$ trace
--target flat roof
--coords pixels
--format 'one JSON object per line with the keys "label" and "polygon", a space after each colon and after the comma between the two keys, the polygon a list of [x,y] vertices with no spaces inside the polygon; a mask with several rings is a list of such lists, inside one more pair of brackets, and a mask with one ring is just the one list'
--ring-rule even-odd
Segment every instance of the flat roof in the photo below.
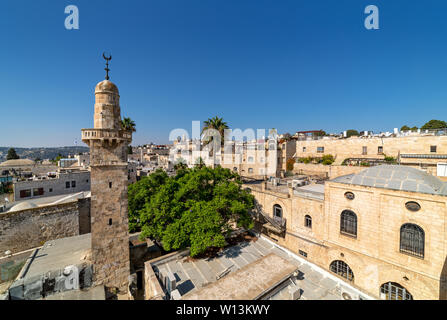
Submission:
{"label": "flat roof", "polygon": [[[342,299],[337,290],[338,283],[331,279],[325,274],[303,260],[299,260],[263,238],[258,238],[250,242],[246,241],[224,249],[213,258],[191,259],[180,254],[164,258],[162,257],[151,263],[153,270],[166,276],[169,271],[176,279],[176,287],[181,295],[188,299],[192,299],[199,294],[203,299],[228,299],[235,299],[228,296],[233,293],[241,295],[242,286],[248,286],[245,282],[241,285],[242,276],[231,276],[239,270],[245,270],[244,277],[252,279],[250,272],[251,268],[246,271],[245,267],[254,264],[259,260],[272,254],[279,258],[270,258],[260,262],[256,272],[268,274],[274,272],[278,272],[283,266],[287,266],[288,270],[299,270],[300,277],[297,284],[301,290],[301,300],[323,299],[330,300],[338,300]],[[213,284],[228,277],[234,280],[223,282],[228,293],[224,293],[218,298],[220,285],[211,286]],[[272,299],[289,299],[288,287],[276,294]],[[208,298],[205,293],[199,293],[209,286],[209,291],[203,291],[216,296]],[[257,286],[263,286],[257,279],[255,282]],[[275,279],[270,279],[281,281],[279,273]],[[247,291],[247,299],[254,296],[254,292],[249,296]],[[260,295],[263,287],[257,287]],[[277,267],[276,263],[280,263],[281,268]]]}
{"label": "flat roof", "polygon": [[23,275],[24,279],[48,273],[50,271],[63,269],[68,266],[73,265],[78,265],[86,261],[82,259],[87,255],[91,248],[91,234],[85,234],[83,235],[48,241],[47,241],[42,248],[38,249],[34,259],[32,259],[25,265],[23,270],[26,270]]}
{"label": "flat roof", "polygon": [[294,193],[296,195],[303,196],[303,197],[315,199],[320,200],[324,200],[325,186],[324,184],[310,184],[304,186],[295,188]]}
{"label": "flat roof", "polygon": [[289,277],[297,270],[297,266],[293,264],[273,253],[271,253],[247,265],[235,272],[213,283],[198,290],[189,293],[182,297],[182,300],[253,300],[255,299]]}
{"label": "flat roof", "polygon": [[66,291],[54,294],[41,299],[39,300],[106,300],[105,290],[104,286],[95,286],[97,287],[89,288],[86,290],[74,290]]}

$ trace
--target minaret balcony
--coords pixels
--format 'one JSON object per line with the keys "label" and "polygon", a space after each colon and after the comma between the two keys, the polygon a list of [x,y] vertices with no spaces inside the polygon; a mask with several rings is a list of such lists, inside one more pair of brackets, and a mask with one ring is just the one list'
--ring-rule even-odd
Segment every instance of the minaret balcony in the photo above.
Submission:
{"label": "minaret balcony", "polygon": [[132,140],[132,133],[131,131],[111,129],[82,129],[82,141],[87,142],[91,140],[98,140],[107,141],[107,140],[119,142],[126,142],[130,143]]}

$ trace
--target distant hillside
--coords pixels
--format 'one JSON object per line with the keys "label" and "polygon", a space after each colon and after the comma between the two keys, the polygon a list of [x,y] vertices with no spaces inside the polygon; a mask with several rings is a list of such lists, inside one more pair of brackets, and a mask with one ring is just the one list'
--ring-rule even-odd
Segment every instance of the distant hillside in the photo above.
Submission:
{"label": "distant hillside", "polygon": [[[18,155],[22,159],[27,158],[33,160],[37,158],[43,159],[55,159],[60,153],[62,157],[66,157],[69,155],[75,155],[81,153],[89,152],[89,148],[82,146],[72,146],[70,147],[66,147],[30,148],[17,148],[13,147]],[[0,147],[0,162],[6,161],[7,153],[10,147]]]}

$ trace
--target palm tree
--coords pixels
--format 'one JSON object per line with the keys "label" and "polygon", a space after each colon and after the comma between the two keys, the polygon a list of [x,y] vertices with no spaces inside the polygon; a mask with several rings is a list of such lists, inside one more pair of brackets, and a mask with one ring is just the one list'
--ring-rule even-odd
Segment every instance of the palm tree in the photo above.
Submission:
{"label": "palm tree", "polygon": [[[221,138],[221,142],[223,145],[224,141],[224,135],[225,129],[229,129],[229,127],[226,122],[223,121],[223,118],[220,118],[216,116],[213,118],[209,118],[208,120],[204,121],[205,126],[202,130],[202,134],[208,129],[214,129],[218,131],[219,131]],[[211,136],[205,143],[208,144],[211,140]]]}
{"label": "palm tree", "polygon": [[134,132],[136,131],[135,127],[135,123],[131,118],[127,118],[125,116],[122,121],[122,125],[123,129],[129,131]]}

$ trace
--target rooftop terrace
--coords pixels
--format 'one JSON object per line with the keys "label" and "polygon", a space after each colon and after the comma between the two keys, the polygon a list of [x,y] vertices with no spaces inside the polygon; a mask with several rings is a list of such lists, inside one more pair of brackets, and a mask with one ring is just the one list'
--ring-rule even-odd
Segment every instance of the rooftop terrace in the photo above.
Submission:
{"label": "rooftop terrace", "polygon": [[[291,293],[295,287],[299,289],[301,300],[342,300],[340,288],[345,285],[342,281],[313,265],[278,247],[262,237],[226,248],[213,258],[190,259],[185,252],[173,256],[155,259],[151,264],[159,279],[161,275],[173,274],[176,280],[176,287],[183,299],[218,299],[222,300],[229,299],[293,299]],[[297,271],[298,276],[295,278],[290,275]]]}

